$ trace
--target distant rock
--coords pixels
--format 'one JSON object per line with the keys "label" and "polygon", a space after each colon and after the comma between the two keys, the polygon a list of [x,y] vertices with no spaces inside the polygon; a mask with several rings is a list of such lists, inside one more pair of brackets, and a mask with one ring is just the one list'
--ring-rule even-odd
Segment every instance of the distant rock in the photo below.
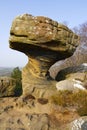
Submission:
{"label": "distant rock", "polygon": [[0,76],[10,76],[13,69],[12,67],[0,67]]}
{"label": "distant rock", "polygon": [[[24,14],[19,16],[14,19],[10,32],[10,39],[9,37],[10,48],[20,51],[24,53],[28,56],[29,60],[28,64],[25,66],[22,72],[22,81],[23,91],[23,95],[27,95],[27,94],[36,92],[36,94],[40,92],[37,91],[44,91],[48,88],[50,89],[53,85],[54,87],[55,81],[50,78],[48,72],[49,69],[51,65],[55,63],[56,61],[64,59],[72,55],[79,43],[79,36],[78,36],[74,33],[67,27],[49,18],[41,16],[34,17],[34,16],[28,14]],[[43,95],[46,92],[42,92],[44,93],[37,96]]]}

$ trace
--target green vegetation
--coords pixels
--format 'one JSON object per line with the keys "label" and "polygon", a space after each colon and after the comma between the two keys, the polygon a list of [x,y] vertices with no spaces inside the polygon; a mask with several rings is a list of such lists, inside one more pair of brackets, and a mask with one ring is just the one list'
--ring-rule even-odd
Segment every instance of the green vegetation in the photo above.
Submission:
{"label": "green vegetation", "polygon": [[16,79],[16,83],[15,94],[16,96],[20,96],[22,93],[22,81],[21,83],[22,78],[21,69],[20,71],[19,67],[15,67],[17,68],[14,68],[12,74],[11,72],[11,77],[15,79]]}
{"label": "green vegetation", "polygon": [[20,71],[19,67],[15,67],[17,68],[14,68],[12,74],[11,72],[11,77],[17,79],[15,80],[20,81],[22,78],[21,73],[21,69]]}
{"label": "green vegetation", "polygon": [[57,105],[64,107],[71,107],[71,106],[76,108],[77,111],[80,116],[85,116],[86,115],[87,117],[87,91],[83,91],[81,90],[79,91],[74,93],[70,91],[58,91],[56,94],[51,97],[52,104],[53,102],[56,106]]}

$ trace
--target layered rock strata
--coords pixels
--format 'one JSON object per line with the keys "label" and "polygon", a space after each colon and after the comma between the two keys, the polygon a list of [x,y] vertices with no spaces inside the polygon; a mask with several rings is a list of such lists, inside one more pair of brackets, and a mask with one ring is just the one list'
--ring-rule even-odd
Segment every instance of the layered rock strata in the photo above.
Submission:
{"label": "layered rock strata", "polygon": [[[22,79],[23,91],[23,95],[30,94],[28,93],[33,93],[36,89],[36,88],[40,90],[43,88],[45,88],[42,90],[49,89],[48,85],[49,87],[54,86],[55,81],[50,78],[48,74],[48,69],[49,71],[50,66],[52,66],[56,61],[64,59],[72,55],[79,43],[79,37],[75,34],[67,27],[64,25],[57,23],[59,22],[53,21],[53,20],[46,17],[40,16],[35,17],[31,15],[27,14],[26,14],[18,16],[14,19],[10,32],[10,39],[9,37],[10,48],[20,51],[24,53],[28,56],[29,61],[27,65],[24,68],[22,72]],[[38,95],[43,95],[44,91],[40,94]]]}

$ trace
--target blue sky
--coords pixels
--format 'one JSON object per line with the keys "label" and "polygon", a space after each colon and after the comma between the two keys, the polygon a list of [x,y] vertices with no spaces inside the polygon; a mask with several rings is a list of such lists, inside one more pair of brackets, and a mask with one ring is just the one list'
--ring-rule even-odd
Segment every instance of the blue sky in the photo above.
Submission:
{"label": "blue sky", "polygon": [[6,0],[1,0],[0,3],[0,67],[14,67],[18,66],[22,67],[26,65],[27,61],[27,57],[23,54],[20,52],[13,50],[9,48],[9,44],[8,39],[9,41],[9,35],[10,29],[13,19],[17,16],[21,14],[27,13],[36,16],[40,15],[41,16],[45,16],[53,19],[54,20],[58,21],[58,22],[62,23],[65,21],[67,22],[68,26],[68,27],[72,28],[76,26],[78,26],[83,23],[87,21],[87,0]]}

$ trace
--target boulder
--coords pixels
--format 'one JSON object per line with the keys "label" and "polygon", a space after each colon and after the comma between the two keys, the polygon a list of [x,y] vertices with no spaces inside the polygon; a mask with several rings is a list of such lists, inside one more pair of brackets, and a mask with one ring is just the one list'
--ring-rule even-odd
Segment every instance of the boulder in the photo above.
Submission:
{"label": "boulder", "polygon": [[74,67],[82,64],[83,63],[87,63],[87,43],[83,43],[79,45],[74,53],[71,57],[67,58],[64,60],[57,61],[56,63],[51,66],[49,70],[50,74],[50,76],[54,79],[55,79],[59,72],[64,69],[71,67]]}
{"label": "boulder", "polygon": [[84,117],[81,117],[75,120],[68,125],[66,129],[69,130],[87,130],[87,116],[82,116]]}
{"label": "boulder", "polygon": [[85,74],[86,76],[87,68],[87,63],[83,64],[77,66],[69,67],[60,71],[59,72],[56,77],[56,80],[59,81],[66,79],[70,77],[71,78],[76,78],[81,80],[82,82],[84,79]]}
{"label": "boulder", "polygon": [[36,88],[40,89],[37,91],[41,91],[42,88],[49,88],[49,86],[55,86],[55,81],[50,78],[48,71],[51,65],[55,63],[56,61],[64,59],[72,55],[79,43],[79,36],[78,36],[74,33],[67,27],[64,25],[60,24],[57,22],[49,18],[41,16],[37,16],[35,17],[31,15],[27,14],[26,14],[16,17],[13,21],[12,26],[10,31],[10,35],[9,42],[10,48],[20,51],[24,53],[28,56],[29,61],[27,65],[23,68],[22,73],[22,77],[23,95],[24,95],[33,93],[36,89]]}
{"label": "boulder", "polygon": [[72,79],[74,80],[70,80],[66,79],[66,80],[61,81],[56,84],[56,86],[57,90],[61,90],[62,91],[66,90],[75,92],[79,90],[86,90],[86,89],[81,81],[77,80]]}
{"label": "boulder", "polygon": [[62,91],[67,90],[75,92],[79,90],[86,90],[87,88],[87,73],[78,72],[76,73],[72,73],[66,76],[66,79],[60,81],[56,83],[56,87],[58,91],[61,90]]}

